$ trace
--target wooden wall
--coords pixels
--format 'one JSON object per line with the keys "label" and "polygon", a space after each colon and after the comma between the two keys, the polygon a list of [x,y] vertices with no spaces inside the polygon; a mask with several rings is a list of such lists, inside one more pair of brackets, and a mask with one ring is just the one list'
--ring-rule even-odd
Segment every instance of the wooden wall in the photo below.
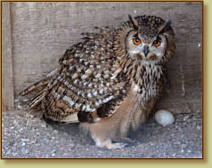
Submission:
{"label": "wooden wall", "polygon": [[3,110],[12,110],[14,107],[14,101],[17,97],[18,93],[26,87],[38,80],[56,66],[59,59],[70,45],[80,41],[80,33],[86,31],[93,31],[93,26],[113,26],[117,27],[120,23],[128,19],[128,13],[134,16],[139,15],[156,15],[171,21],[176,34],[177,51],[175,56],[168,65],[171,88],[165,90],[157,108],[168,108],[175,112],[190,112],[197,109],[201,110],[202,90],[202,2],[119,2],[96,2],[94,3],[86,2],[10,2],[12,3],[3,2],[3,26],[3,51],[2,55],[3,59],[3,93],[2,97],[3,101]]}
{"label": "wooden wall", "polygon": [[2,3],[2,47],[2,110],[13,110],[14,108],[14,87],[13,82],[14,84],[13,71],[12,53],[11,36],[11,22],[10,7],[9,3]]}

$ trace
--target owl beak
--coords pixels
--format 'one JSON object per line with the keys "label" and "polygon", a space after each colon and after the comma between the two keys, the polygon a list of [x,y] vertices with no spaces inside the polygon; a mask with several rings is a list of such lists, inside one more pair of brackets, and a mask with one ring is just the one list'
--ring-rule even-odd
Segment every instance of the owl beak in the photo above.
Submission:
{"label": "owl beak", "polygon": [[148,56],[149,50],[149,46],[145,45],[143,49],[143,52],[146,58],[147,54]]}

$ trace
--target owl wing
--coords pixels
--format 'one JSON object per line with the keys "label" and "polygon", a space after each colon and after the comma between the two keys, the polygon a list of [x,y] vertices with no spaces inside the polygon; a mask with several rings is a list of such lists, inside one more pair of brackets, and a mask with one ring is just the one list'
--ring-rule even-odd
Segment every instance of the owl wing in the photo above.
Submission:
{"label": "owl wing", "polygon": [[[99,33],[84,33],[84,41],[70,47],[60,59],[59,62],[59,67],[43,80],[28,88],[28,90],[33,90],[38,86],[42,88],[30,99],[29,103],[30,107],[34,107],[40,104],[43,110],[44,116],[58,121],[73,122],[95,122],[100,117],[108,117],[115,111],[114,108],[119,104],[126,94],[128,85],[124,76],[121,72],[119,67],[116,63],[116,58],[114,54],[113,47],[114,33],[108,28],[99,28]],[[21,93],[23,95],[27,93],[27,89]]]}

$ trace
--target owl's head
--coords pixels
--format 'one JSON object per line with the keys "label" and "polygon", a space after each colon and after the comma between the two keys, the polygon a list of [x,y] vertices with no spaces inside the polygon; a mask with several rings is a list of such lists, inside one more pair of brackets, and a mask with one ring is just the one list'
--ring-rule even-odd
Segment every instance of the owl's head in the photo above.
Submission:
{"label": "owl's head", "polygon": [[125,22],[117,31],[117,35],[115,41],[115,50],[122,60],[124,57],[132,61],[140,62],[144,62],[161,63],[166,62],[173,55],[175,50],[174,33],[170,21],[166,22],[162,19],[158,17],[154,16],[139,16],[132,18],[129,14],[129,21]]}

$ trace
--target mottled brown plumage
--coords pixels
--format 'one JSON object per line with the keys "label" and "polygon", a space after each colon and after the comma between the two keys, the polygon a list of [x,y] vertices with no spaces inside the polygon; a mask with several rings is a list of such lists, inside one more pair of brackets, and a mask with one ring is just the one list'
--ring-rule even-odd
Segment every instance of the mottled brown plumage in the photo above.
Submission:
{"label": "mottled brown plumage", "polygon": [[83,41],[70,47],[60,59],[58,67],[47,75],[46,78],[29,87],[19,94],[23,96],[32,92],[32,97],[28,103],[31,108],[41,106],[42,108],[44,117],[57,121],[64,122],[82,122],[83,127],[89,131],[97,146],[109,148],[119,148],[125,145],[122,143],[112,143],[112,140],[121,140],[126,138],[130,128],[136,130],[146,119],[154,106],[157,99],[161,92],[165,69],[165,64],[175,52],[174,34],[169,22],[166,22],[161,18],[154,16],[138,16],[133,18],[129,15],[129,21],[125,22],[117,29],[106,27],[97,28],[97,33],[83,33]]}

